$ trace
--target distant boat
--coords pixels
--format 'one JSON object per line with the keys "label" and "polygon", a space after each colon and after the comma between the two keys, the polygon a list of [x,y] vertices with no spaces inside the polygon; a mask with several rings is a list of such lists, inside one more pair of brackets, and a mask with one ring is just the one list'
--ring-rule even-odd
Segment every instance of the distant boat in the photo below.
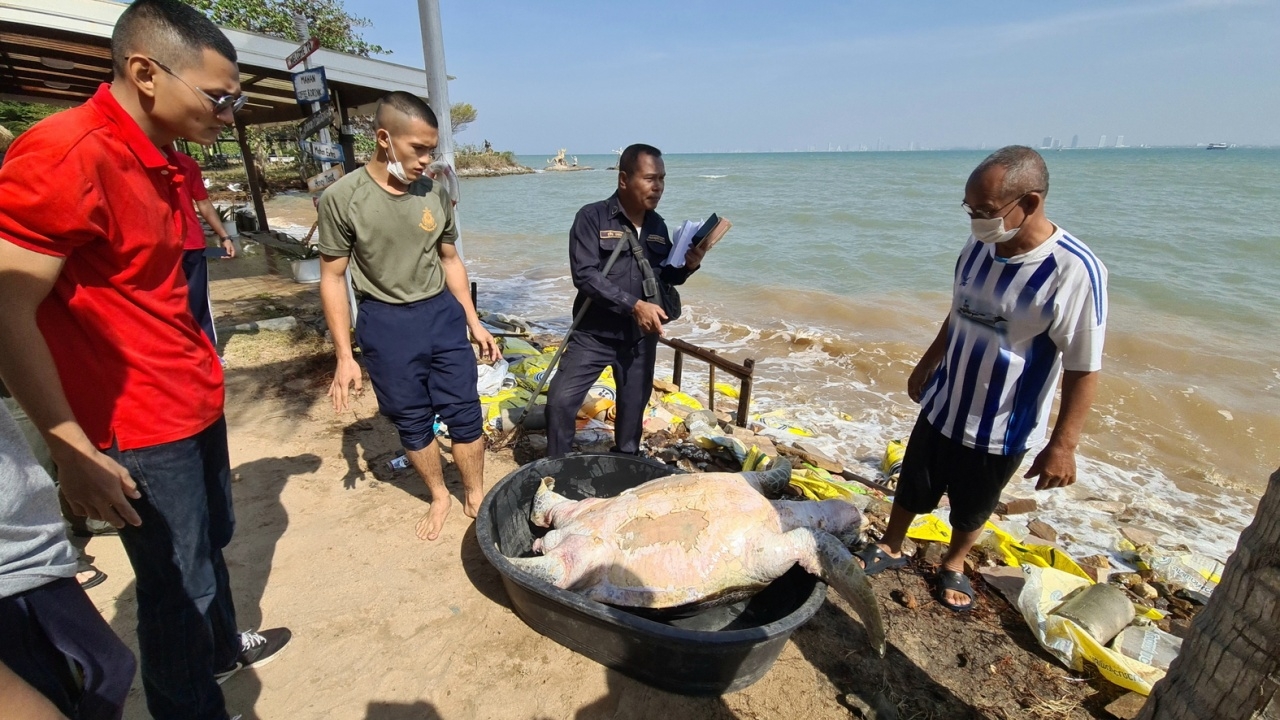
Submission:
{"label": "distant boat", "polygon": [[1209,143],[1206,148],[1208,150],[1223,150],[1228,149],[1228,143]]}

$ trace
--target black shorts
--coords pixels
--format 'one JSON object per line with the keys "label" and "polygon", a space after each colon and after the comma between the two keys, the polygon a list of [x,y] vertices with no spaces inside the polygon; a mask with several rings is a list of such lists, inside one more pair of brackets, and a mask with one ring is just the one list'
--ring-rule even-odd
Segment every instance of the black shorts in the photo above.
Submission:
{"label": "black shorts", "polygon": [[929,513],[935,509],[944,493],[948,495],[951,509],[950,522],[955,531],[970,532],[981,528],[994,511],[1003,489],[1022,462],[1025,452],[1014,455],[997,455],[976,450],[943,436],[922,414],[915,424],[906,448],[894,503],[915,514]]}

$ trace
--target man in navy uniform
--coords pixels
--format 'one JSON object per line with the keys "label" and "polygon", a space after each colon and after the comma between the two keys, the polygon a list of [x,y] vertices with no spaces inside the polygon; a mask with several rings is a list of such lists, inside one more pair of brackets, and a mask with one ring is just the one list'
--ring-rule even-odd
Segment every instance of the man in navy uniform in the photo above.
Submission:
{"label": "man in navy uniform", "polygon": [[663,194],[666,173],[660,150],[641,143],[628,146],[619,158],[617,191],[608,199],[584,206],[576,215],[570,234],[570,270],[577,293],[573,307],[575,318],[588,299],[592,302],[567,344],[558,371],[550,382],[547,407],[549,457],[563,456],[571,451],[576,417],[588,390],[606,367],[612,367],[617,389],[614,453],[638,454],[645,408],[652,389],[657,343],[667,317],[659,304],[644,299],[644,276],[636,257],[624,247],[606,276],[603,269],[619,243],[627,243],[627,235],[636,238],[656,278],[671,285],[682,284],[699,266],[707,247],[690,248],[683,267],[663,266],[672,248],[669,231],[662,217],[655,212]]}

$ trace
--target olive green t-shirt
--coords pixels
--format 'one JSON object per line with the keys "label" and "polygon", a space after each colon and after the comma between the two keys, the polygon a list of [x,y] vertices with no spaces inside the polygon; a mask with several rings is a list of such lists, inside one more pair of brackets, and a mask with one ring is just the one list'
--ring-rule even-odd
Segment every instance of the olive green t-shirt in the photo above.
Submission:
{"label": "olive green t-shirt", "polygon": [[434,297],[445,289],[445,276],[439,253],[440,243],[455,244],[457,237],[452,205],[442,185],[424,176],[410,186],[405,194],[395,195],[379,185],[362,167],[326,189],[319,202],[319,248],[322,255],[348,258],[356,295],[394,304],[404,304]]}

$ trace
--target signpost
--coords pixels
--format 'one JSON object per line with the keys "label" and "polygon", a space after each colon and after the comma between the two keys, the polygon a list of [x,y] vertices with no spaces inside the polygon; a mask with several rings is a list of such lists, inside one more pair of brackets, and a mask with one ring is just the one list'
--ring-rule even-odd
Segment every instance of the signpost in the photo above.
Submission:
{"label": "signpost", "polygon": [[300,139],[305,139],[331,124],[334,117],[334,113],[331,106],[325,106],[320,111],[304,120],[299,126],[298,131]]}
{"label": "signpost", "polygon": [[317,193],[333,184],[345,174],[342,165],[335,165],[327,170],[307,179],[308,192]]}
{"label": "signpost", "polygon": [[330,100],[323,66],[315,68],[292,74],[292,79],[297,103],[326,103]]}
{"label": "signpost", "polygon": [[302,150],[310,154],[318,161],[324,163],[342,162],[344,157],[341,146],[337,144],[331,143],[301,140],[298,144]]}
{"label": "signpost", "polygon": [[287,69],[291,69],[300,63],[320,48],[320,40],[314,37],[310,37],[286,58]]}

